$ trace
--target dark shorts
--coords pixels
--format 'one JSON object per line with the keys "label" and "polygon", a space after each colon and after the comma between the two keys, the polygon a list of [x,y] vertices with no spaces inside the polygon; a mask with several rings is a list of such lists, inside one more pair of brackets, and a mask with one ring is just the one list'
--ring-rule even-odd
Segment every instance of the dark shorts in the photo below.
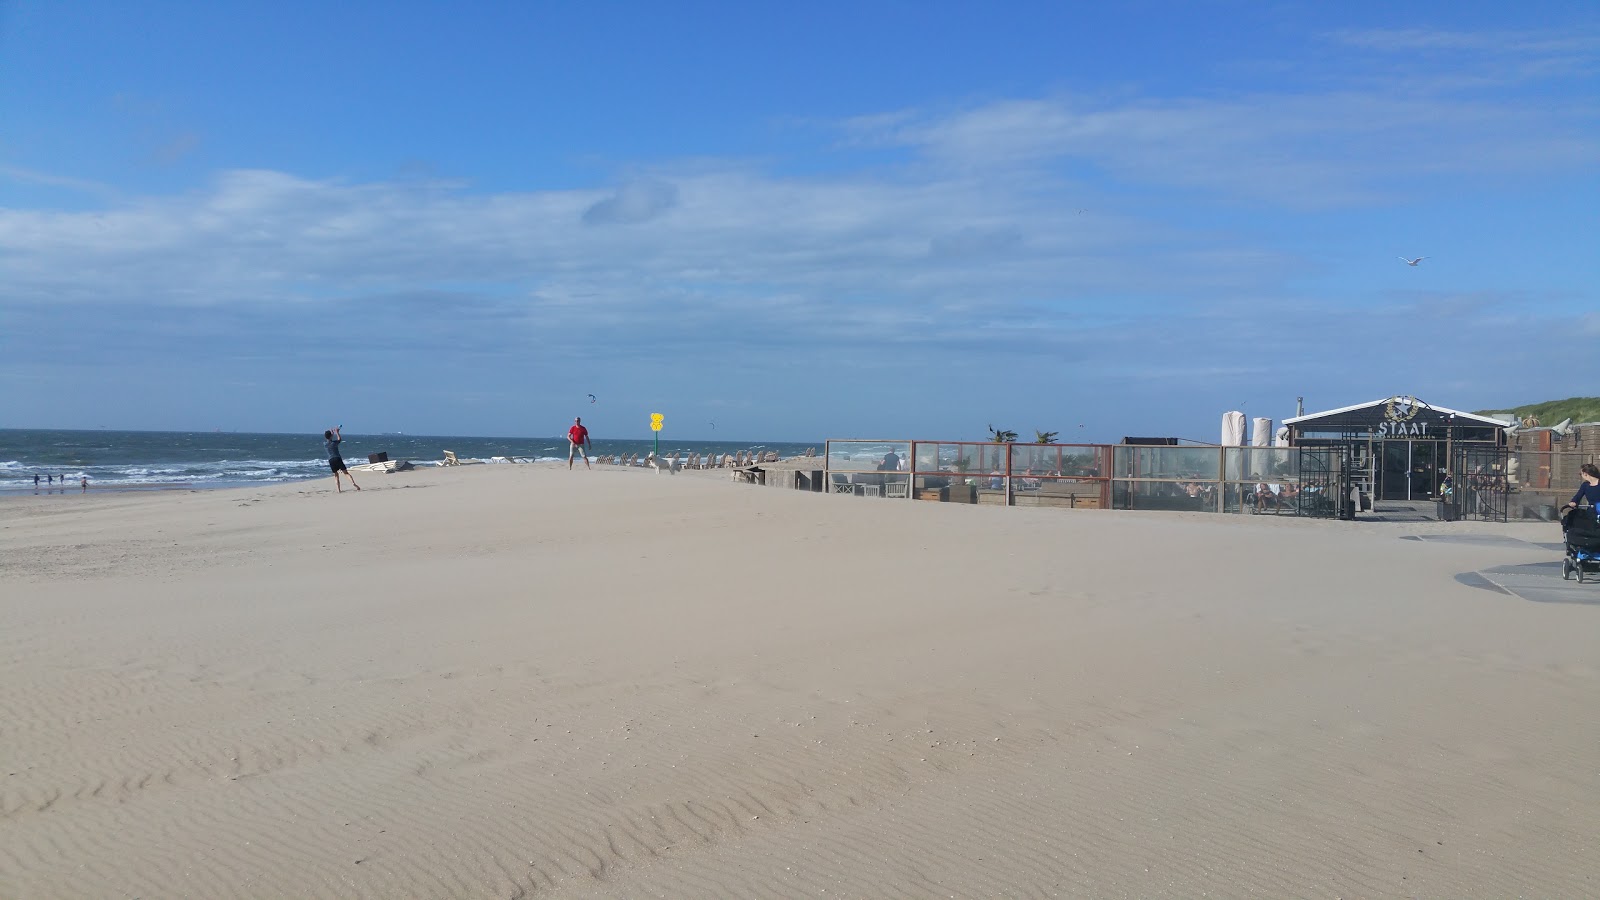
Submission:
{"label": "dark shorts", "polygon": [[338,457],[334,457],[329,460],[329,467],[331,472],[336,473],[344,470],[348,475],[348,470],[342,458]]}

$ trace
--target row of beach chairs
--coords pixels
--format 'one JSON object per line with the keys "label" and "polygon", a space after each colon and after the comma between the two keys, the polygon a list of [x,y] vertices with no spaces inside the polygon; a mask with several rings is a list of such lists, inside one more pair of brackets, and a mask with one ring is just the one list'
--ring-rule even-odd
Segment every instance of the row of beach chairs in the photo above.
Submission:
{"label": "row of beach chairs", "polygon": [[[662,459],[662,467],[675,470],[694,469],[741,468],[764,463],[776,463],[779,459],[778,451],[741,451],[734,454],[700,454],[692,453],[681,456],[676,452]],[[649,454],[630,453],[621,455],[606,455],[597,457],[596,462],[601,464],[631,466],[649,466]],[[807,456],[814,455],[814,450],[808,450]]]}
{"label": "row of beach chairs", "polygon": [[[682,469],[742,468],[767,463],[777,463],[780,457],[777,451],[740,451],[735,454],[689,454],[681,458],[679,453],[675,452],[663,460],[663,468]],[[650,454],[629,453],[622,455],[604,455],[596,457],[595,463],[641,467],[649,465]],[[456,466],[463,464],[453,451],[445,450],[443,466]],[[494,457],[494,461],[519,462],[516,457]],[[815,448],[808,448],[802,456],[812,458],[816,456]]]}

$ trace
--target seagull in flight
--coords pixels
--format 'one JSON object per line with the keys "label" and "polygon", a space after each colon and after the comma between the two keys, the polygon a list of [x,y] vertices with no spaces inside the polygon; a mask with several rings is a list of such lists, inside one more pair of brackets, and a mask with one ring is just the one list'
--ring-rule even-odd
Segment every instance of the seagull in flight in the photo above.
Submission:
{"label": "seagull in flight", "polygon": [[1420,256],[1414,259],[1408,259],[1403,256],[1399,258],[1408,265],[1414,267],[1418,266],[1419,262],[1428,257]]}

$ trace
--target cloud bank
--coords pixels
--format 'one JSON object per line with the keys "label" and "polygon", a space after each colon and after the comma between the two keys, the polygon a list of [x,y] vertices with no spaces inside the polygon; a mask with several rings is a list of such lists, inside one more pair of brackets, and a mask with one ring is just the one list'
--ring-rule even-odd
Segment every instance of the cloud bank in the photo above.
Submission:
{"label": "cloud bank", "polygon": [[[776,350],[813,367],[1017,365],[1036,359],[1054,374],[1167,381],[1184,371],[1217,378],[1268,379],[1291,366],[1313,371],[1340,357],[1321,345],[1284,357],[1217,363],[1216,348],[1339,327],[1351,309],[1329,310],[1302,286],[1306,270],[1328,263],[1281,239],[1286,226],[1362,210],[1379,213],[1418,202],[1432,182],[1591,176],[1600,157],[1596,105],[1437,86],[1420,92],[1353,83],[1311,91],[1136,99],[1066,95],[1001,99],[946,111],[892,110],[828,125],[834,164],[826,175],[786,175],[778,164],[732,159],[635,165],[613,184],[587,189],[488,193],[463,180],[354,181],[259,169],[225,170],[181,195],[129,195],[67,177],[0,165],[0,178],[76,191],[101,200],[96,209],[0,208],[0,309],[24,329],[63,315],[123,316],[124,338],[107,356],[160,345],[188,320],[210,346],[271,359],[285,346],[359,355],[375,343],[398,353],[509,356],[539,345],[555,359],[567,348],[604,347],[641,359],[693,356],[757,368]],[[1560,62],[1564,73],[1594,58],[1568,41],[1534,33],[1511,50],[1467,36],[1351,31],[1329,41],[1382,54],[1424,49]],[[1507,304],[1534,294],[1493,289],[1485,306],[1454,305],[1467,342]],[[1416,306],[1416,299],[1380,294],[1348,300],[1378,323]],[[330,312],[366,309],[363,341],[315,322]],[[14,359],[39,367],[71,350],[48,341],[9,348]],[[1462,305],[1462,296],[1446,292],[1428,302]]]}

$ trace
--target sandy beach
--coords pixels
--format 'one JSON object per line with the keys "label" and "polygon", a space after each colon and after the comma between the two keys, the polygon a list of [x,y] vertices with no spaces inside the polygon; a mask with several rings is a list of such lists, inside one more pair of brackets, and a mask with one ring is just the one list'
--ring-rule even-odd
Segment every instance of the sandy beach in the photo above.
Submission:
{"label": "sandy beach", "polygon": [[673,477],[611,467],[503,464],[361,476],[364,492],[335,494],[331,479],[264,489],[9,497],[0,512],[0,897],[1347,897],[1587,897],[1599,894],[1600,603],[1537,603],[1457,582],[1464,571],[1560,558],[1533,543],[1404,541],[1419,531],[1559,541],[1554,525],[1389,525],[893,502],[732,485],[722,473]]}

